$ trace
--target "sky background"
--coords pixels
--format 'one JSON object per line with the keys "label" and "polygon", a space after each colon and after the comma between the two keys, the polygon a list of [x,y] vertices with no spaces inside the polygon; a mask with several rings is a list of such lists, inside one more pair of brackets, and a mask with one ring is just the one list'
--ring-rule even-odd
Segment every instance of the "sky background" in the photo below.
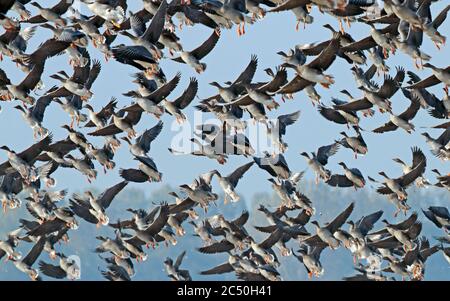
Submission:
{"label": "sky background", "polygon": [[[296,45],[324,41],[331,37],[331,32],[321,26],[328,23],[338,30],[338,21],[333,17],[313,9],[314,23],[295,31],[296,20],[292,12],[268,13],[264,20],[246,26],[246,35],[238,37],[235,28],[222,31],[221,37],[213,51],[201,61],[207,63],[207,70],[200,75],[185,65],[164,58],[160,64],[169,80],[178,72],[182,73],[180,84],[168,99],[172,100],[179,96],[189,83],[189,78],[193,76],[199,80],[198,98],[203,99],[215,94],[217,89],[207,84],[212,81],[222,83],[229,80],[233,81],[247,65],[252,54],[258,55],[258,67],[253,81],[266,81],[270,79],[263,70],[268,67],[274,68],[282,63],[280,55],[275,54],[281,50],[286,51]],[[327,167],[335,173],[343,173],[337,162],[345,161],[349,167],[357,167],[366,175],[379,179],[378,172],[383,170],[391,177],[401,176],[401,167],[391,160],[397,156],[407,162],[411,161],[411,146],[419,146],[428,157],[426,176],[435,182],[431,169],[437,168],[443,173],[448,173],[448,163],[443,163],[431,155],[424,139],[420,134],[426,130],[433,137],[439,136],[443,130],[421,129],[444,122],[429,116],[425,110],[420,110],[413,121],[417,131],[410,135],[401,130],[380,135],[369,131],[388,121],[389,115],[377,112],[374,117],[362,119],[360,125],[364,130],[363,135],[369,149],[368,154],[355,160],[351,151],[343,148],[331,158]],[[301,110],[300,120],[288,128],[284,140],[290,145],[285,155],[292,171],[303,171],[307,166],[305,160],[298,154],[304,151],[310,152],[339,138],[339,133],[344,130],[353,135],[345,126],[332,123],[322,117],[304,93],[296,93],[293,99],[282,103],[279,95],[275,98],[281,105],[279,109],[268,113],[269,118]],[[147,195],[168,185],[175,187],[190,182],[200,174],[217,168],[223,174],[227,174],[250,160],[243,157],[231,156],[225,165],[219,166],[216,161],[201,157],[171,155],[167,149],[171,144],[171,138],[178,133],[171,130],[175,118],[166,113],[162,118],[164,125],[162,132],[153,143],[150,154],[163,174],[163,183],[129,183],[128,189],[138,189]],[[135,88],[130,75],[138,70],[113,60],[106,62],[99,51],[89,45],[88,49],[92,59],[96,58],[102,61],[102,70],[92,89],[94,96],[89,102],[98,112],[113,96],[118,98],[118,108],[128,105],[132,101],[121,94]],[[58,189],[69,188],[69,193],[81,190],[94,188],[101,189],[115,184],[121,180],[118,174],[118,168],[135,168],[137,164],[129,153],[127,145],[123,144],[115,156],[116,168],[105,175],[99,168],[97,180],[90,185],[82,175],[72,169],[59,169],[55,174]],[[3,111],[0,115],[0,144],[4,144],[17,151],[21,151],[33,143],[33,132],[22,119],[20,112],[12,108],[16,103],[1,103]],[[357,90],[350,70],[351,66],[338,57],[327,73],[334,75],[336,82],[328,91],[320,86],[316,87],[324,105],[330,105],[332,97],[345,99],[339,90],[346,89],[356,97],[363,95]],[[267,180],[268,174],[254,166],[240,181],[236,191],[250,201],[255,193],[270,192],[271,188]],[[68,135],[60,126],[70,123],[70,118],[57,103],[53,103],[47,108],[43,124],[54,134],[54,142],[63,139]],[[205,41],[212,33],[212,29],[199,25],[176,30],[184,49],[192,50]],[[71,76],[72,71],[66,54],[47,60],[43,77],[45,89],[37,92],[38,96],[58,82],[48,76],[64,69]],[[400,65],[424,78],[432,73],[428,70],[416,70],[411,58],[398,51],[396,55],[389,58],[387,63],[391,68],[391,75],[395,75],[395,66]],[[427,36],[421,50],[432,56],[431,63],[440,67],[448,65],[448,46],[438,51]],[[13,83],[19,83],[25,76],[7,57],[0,65],[7,73]],[[31,40],[27,52],[33,52],[39,44],[52,36],[51,31],[39,27],[36,34]],[[351,29],[346,29],[356,41],[369,35],[370,26],[353,23]],[[392,99],[394,113],[399,114],[407,108],[410,103],[400,91]],[[139,134],[158,123],[154,116],[144,115],[136,129]],[[447,4],[446,0],[432,5],[432,15],[436,16]],[[191,120],[194,115],[193,107],[199,100],[195,99],[184,112]],[[136,11],[141,8],[141,1],[129,1],[129,10]],[[439,97],[443,97],[442,84],[429,89]],[[89,136],[89,140],[97,147],[103,146],[103,139]],[[122,43],[132,45],[128,38],[119,36],[113,45]],[[443,194],[443,199],[433,199],[433,203],[442,203],[448,206],[448,194]],[[440,27],[443,34],[448,34],[448,21]],[[305,179],[313,179],[313,171],[307,171]],[[45,1],[45,6],[50,6],[58,1]],[[0,155],[0,161],[6,160],[6,155],[3,151]],[[382,207],[390,203],[385,199],[381,199]],[[374,79],[382,85],[383,80],[381,76]],[[11,229],[0,229],[0,235]],[[221,190],[214,181],[214,190]],[[289,70],[289,80],[295,75]],[[90,14],[83,6],[82,13]],[[29,7],[34,16],[34,7]]]}

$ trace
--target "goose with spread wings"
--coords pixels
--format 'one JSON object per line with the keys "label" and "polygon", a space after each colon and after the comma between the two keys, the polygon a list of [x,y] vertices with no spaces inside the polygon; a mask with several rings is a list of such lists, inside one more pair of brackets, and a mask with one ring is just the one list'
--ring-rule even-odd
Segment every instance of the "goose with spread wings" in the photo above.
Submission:
{"label": "goose with spread wings", "polygon": [[27,108],[23,106],[19,105],[13,107],[21,112],[24,119],[30,126],[33,131],[33,135],[35,139],[39,136],[42,137],[46,135],[48,131],[42,124],[44,116],[45,111],[48,106],[51,102],[53,98],[46,96],[42,96],[37,99],[33,106]]}
{"label": "goose with spread wings", "polygon": [[17,85],[10,83],[5,86],[8,91],[1,97],[6,100],[17,99],[21,101],[25,104],[32,105],[35,101],[34,97],[30,96],[30,92],[36,88],[41,79],[44,69],[44,63],[39,63],[34,65],[32,69],[22,81],[22,82]]}

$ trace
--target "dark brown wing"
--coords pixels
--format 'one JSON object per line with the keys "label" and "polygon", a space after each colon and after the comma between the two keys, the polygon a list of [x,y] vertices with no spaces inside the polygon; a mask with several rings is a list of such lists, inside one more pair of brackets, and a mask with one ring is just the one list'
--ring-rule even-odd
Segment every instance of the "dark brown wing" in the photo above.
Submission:
{"label": "dark brown wing", "polygon": [[378,211],[373,213],[369,215],[365,216],[358,220],[355,224],[363,235],[367,235],[368,232],[372,230],[375,223],[380,219],[383,214],[383,213],[382,209]]}
{"label": "dark brown wing", "polygon": [[[367,50],[376,46],[378,46],[377,45],[371,36],[369,36],[344,47],[340,49],[344,52],[353,52],[358,51]],[[379,31],[383,34],[389,34],[394,35],[398,34],[398,22],[398,18],[394,19],[397,21],[393,24],[391,24],[384,28]]]}
{"label": "dark brown wing", "polygon": [[[417,220],[418,216],[417,212],[413,212],[408,218],[401,222],[390,226],[394,228],[403,231],[409,229],[416,221]],[[389,233],[386,228],[384,228],[375,232],[370,233],[370,235],[386,234],[390,234]]]}
{"label": "dark brown wing", "polygon": [[317,160],[318,160],[320,164],[325,165],[328,163],[328,158],[336,154],[340,147],[341,146],[337,143],[333,143],[333,144],[322,146],[318,148],[317,153]]}
{"label": "dark brown wing", "polygon": [[311,45],[307,48],[302,48],[301,50],[305,56],[316,56],[320,54],[329,44],[331,40],[327,40],[316,44]]}
{"label": "dark brown wing", "polygon": [[440,14],[436,16],[432,22],[433,27],[437,29],[444,22],[447,17],[447,14],[450,9],[450,5],[448,5],[439,13]]}
{"label": "dark brown wing", "polygon": [[194,23],[202,24],[210,28],[215,29],[218,27],[217,23],[207,15],[202,10],[194,9],[186,5],[181,5],[181,10],[188,19]]}
{"label": "dark brown wing", "polygon": [[111,116],[113,111],[116,106],[117,102],[117,98],[113,97],[111,97],[110,101],[107,105],[103,107],[99,113],[97,113],[97,116],[100,118],[106,119],[110,117]]}
{"label": "dark brown wing", "polygon": [[242,96],[234,101],[233,101],[230,103],[224,103],[224,105],[229,105],[231,104],[239,106],[245,106],[257,103],[247,94],[243,95],[245,96]]}
{"label": "dark brown wing", "polygon": [[272,225],[268,226],[254,226],[255,229],[261,232],[266,233],[273,233],[278,227],[275,225]]}
{"label": "dark brown wing", "polygon": [[100,61],[95,59],[94,61],[93,59],[93,63],[88,76],[87,80],[85,84],[86,88],[90,89],[92,86],[92,85],[97,78],[101,71],[101,65]]}
{"label": "dark brown wing", "polygon": [[6,14],[11,8],[14,5],[15,1],[16,0],[5,0],[0,3],[0,13],[2,14]]}
{"label": "dark brown wing", "polygon": [[[68,139],[64,139],[66,140],[61,140],[54,143],[48,146],[46,150],[48,151],[55,152],[62,154],[66,154],[73,150],[77,148],[77,145],[70,140]],[[39,156],[37,160],[39,160],[40,156]]]}
{"label": "dark brown wing", "polygon": [[374,64],[372,64],[364,73],[364,77],[369,80],[373,78],[376,73],[377,69],[377,66]]}
{"label": "dark brown wing", "polygon": [[113,228],[118,229],[132,229],[136,228],[136,224],[135,224],[134,220],[127,220],[123,221],[121,220],[116,223],[109,223],[108,225]]}
{"label": "dark brown wing", "polygon": [[400,246],[401,245],[398,240],[394,237],[389,237],[387,238],[373,242],[368,242],[368,246],[375,248],[390,249],[394,249]]}
{"label": "dark brown wing", "polygon": [[301,241],[303,243],[310,246],[326,246],[328,245],[324,243],[318,235],[315,235],[311,236],[306,239]]}
{"label": "dark brown wing", "polygon": [[32,53],[29,57],[30,62],[34,63],[35,64],[43,64],[46,59],[56,55],[60,53],[69,47],[71,43],[70,42],[53,39],[49,39],[41,45],[39,46],[37,50]]}
{"label": "dark brown wing", "polygon": [[344,52],[353,52],[357,51],[366,50],[374,47],[378,45],[376,43],[371,36],[369,36],[367,37],[362,39],[358,41],[346,46],[340,49]]}
{"label": "dark brown wing", "polygon": [[311,217],[306,211],[307,210],[302,210],[296,217],[291,219],[291,221],[298,225],[302,225],[302,226],[306,225],[309,221]]}
{"label": "dark brown wing", "polygon": [[447,145],[449,143],[450,139],[450,127],[449,127],[435,140],[442,145]]}
{"label": "dark brown wing", "polygon": [[412,96],[410,100],[411,102],[410,106],[402,113],[398,116],[402,119],[408,121],[413,119],[416,115],[420,108],[420,103],[418,99],[416,97]]}
{"label": "dark brown wing", "polygon": [[25,23],[36,24],[40,23],[44,23],[48,21],[44,18],[44,17],[40,15],[35,15],[37,16],[34,16],[26,20]]}
{"label": "dark brown wing", "polygon": [[150,151],[151,143],[161,132],[163,127],[163,122],[159,121],[155,126],[149,129],[148,129],[137,138],[136,139],[136,143],[140,145],[140,146],[145,152],[149,152]]}
{"label": "dark brown wing", "polygon": [[406,233],[411,240],[413,240],[417,238],[420,234],[422,230],[422,223],[419,221],[418,221],[411,226]]}

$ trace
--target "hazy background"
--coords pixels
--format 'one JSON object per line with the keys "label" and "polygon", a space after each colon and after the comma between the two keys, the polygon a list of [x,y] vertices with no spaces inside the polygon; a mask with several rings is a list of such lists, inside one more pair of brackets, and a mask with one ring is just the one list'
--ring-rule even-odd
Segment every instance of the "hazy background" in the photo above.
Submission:
{"label": "hazy background", "polygon": [[[183,72],[181,82],[169,99],[177,98],[187,86],[191,75],[199,80],[199,99],[206,98],[216,93],[216,89],[207,84],[212,81],[222,82],[235,79],[248,63],[252,54],[256,54],[260,61],[253,81],[270,80],[263,70],[268,67],[273,68],[281,64],[280,56],[275,53],[281,50],[286,51],[296,45],[323,41],[331,37],[331,32],[321,26],[328,23],[338,30],[338,23],[336,19],[313,8],[315,22],[295,32],[295,17],[291,12],[268,13],[265,19],[246,27],[246,35],[237,37],[235,26],[232,30],[222,30],[222,35],[214,50],[203,60],[208,65],[206,71],[199,75],[185,65],[164,58],[160,64],[169,80],[179,71]],[[113,218],[127,217],[121,208],[151,208],[152,202],[167,198],[167,189],[191,182],[199,174],[216,168],[225,175],[250,159],[230,157],[226,165],[218,166],[217,162],[205,158],[188,156],[173,156],[167,150],[176,131],[170,130],[175,119],[167,114],[162,117],[164,124],[163,132],[152,145],[151,154],[163,176],[163,183],[129,184],[126,191],[116,200],[108,211]],[[420,110],[413,122],[416,126],[416,132],[410,135],[402,130],[383,134],[364,132],[363,136],[369,147],[369,154],[356,160],[349,149],[341,149],[326,166],[338,174],[343,170],[336,164],[344,160],[349,166],[359,168],[365,176],[370,175],[378,179],[377,173],[383,169],[391,178],[401,175],[401,169],[391,158],[399,157],[410,163],[412,146],[419,146],[428,157],[426,175],[434,183],[433,167],[448,173],[448,167],[431,155],[421,134],[421,127],[433,126],[442,122],[429,116],[425,110]],[[285,141],[290,145],[285,155],[292,171],[300,171],[306,168],[305,160],[298,154],[303,151],[314,151],[319,147],[333,142],[346,127],[329,122],[318,113],[304,93],[300,91],[292,100],[282,103],[280,97],[275,98],[281,105],[279,109],[268,113],[270,118],[298,110],[302,111],[299,121],[288,129]],[[366,214],[383,208],[391,221],[395,221],[392,215],[393,207],[386,199],[375,196],[373,189],[369,188],[364,192],[355,193],[352,189],[334,189],[320,185],[316,187],[310,183],[305,193],[312,199],[318,212],[324,212],[324,216],[316,216],[321,221],[327,221],[342,210],[351,201],[357,202],[353,218],[357,219],[362,213]],[[98,111],[113,95],[119,99],[119,108],[130,103],[131,99],[121,96],[134,87],[130,75],[138,70],[110,59],[107,64],[98,50],[90,46],[88,50],[92,58],[97,58],[102,61],[102,71],[92,89],[94,96],[89,103]],[[200,254],[192,249],[201,245],[197,238],[191,239],[187,236],[175,247],[151,250],[148,262],[138,265],[136,279],[166,279],[161,273],[163,257],[168,254],[173,257],[185,249],[190,250],[183,266],[192,268],[194,279],[201,279],[195,272],[226,260],[226,256],[209,256]],[[58,180],[57,189],[69,188],[70,193],[86,189],[102,189],[117,183],[121,179],[118,175],[118,167],[129,168],[138,166],[124,145],[115,155],[116,168],[105,175],[100,170],[97,180],[91,185],[76,171],[69,169],[59,169],[53,176]],[[239,183],[237,190],[246,200],[234,205],[220,206],[219,210],[227,212],[229,217],[238,216],[244,208],[250,209],[264,199],[256,196],[262,195],[276,205],[272,197],[267,173],[253,166]],[[0,144],[5,144],[19,152],[33,143],[33,132],[22,119],[19,111],[12,109],[15,103],[2,103],[3,111],[0,115]],[[82,222],[81,228],[76,233],[72,231],[68,253],[83,255],[83,279],[98,279],[101,273],[97,272],[98,260],[92,252],[96,244],[92,231],[113,233],[108,229],[95,230],[95,226]],[[339,58],[327,72],[335,76],[336,83],[328,90],[316,87],[325,105],[329,105],[331,97],[343,98],[339,91],[347,88],[356,98],[362,95],[355,87],[349,64]],[[54,102],[47,108],[43,124],[53,133],[55,141],[64,139],[68,134],[59,126],[70,123],[70,117]],[[444,191],[432,192],[430,188],[410,192],[409,202],[415,211],[433,204],[449,205],[448,193]],[[349,260],[343,265],[336,256],[327,256],[329,249],[323,253],[323,261],[326,271],[323,279],[335,279],[351,273],[352,266],[350,253],[344,250],[335,251]],[[212,30],[201,25],[196,25],[177,32],[185,49],[192,50],[210,36]],[[43,78],[47,90],[58,82],[48,76],[63,69],[72,75],[66,54],[48,60]],[[399,51],[389,59],[388,64],[391,68],[391,75],[395,75],[395,66],[400,65],[424,78],[430,75],[430,70],[416,71],[412,59]],[[448,46],[439,52],[428,38],[424,37],[422,50],[432,56],[431,63],[440,66],[448,65]],[[439,255],[431,258],[427,275],[449,279],[448,266]],[[0,237],[16,227],[18,218],[28,214],[22,208],[0,219]],[[25,75],[7,58],[0,65],[7,73],[13,83],[21,82]],[[360,126],[369,131],[388,121],[388,116],[377,112],[374,117],[362,119]],[[52,36],[51,31],[39,27],[37,33],[31,40],[27,52],[33,52],[39,44]],[[24,275],[17,274],[11,262],[0,266],[0,279],[25,279]],[[410,103],[400,91],[392,99],[394,113],[402,113]],[[352,24],[352,28],[346,30],[357,40],[369,35],[369,26],[362,24]],[[281,270],[285,279],[304,279],[304,270],[296,266],[290,271],[283,272],[288,266],[283,264]],[[136,129],[139,133],[155,125],[158,121],[145,114]],[[432,13],[434,17],[447,5],[446,0],[432,5]],[[141,1],[129,1],[129,10],[134,11],[141,9]],[[195,100],[184,112],[192,119],[194,112],[193,106],[199,101]],[[119,36],[113,45],[122,43],[132,45],[128,38]],[[444,96],[440,85],[429,89],[439,97]],[[98,148],[104,144],[101,138],[88,137]],[[424,221],[424,234],[432,234],[429,221]],[[434,137],[439,136],[442,130],[425,129]],[[38,1],[48,8],[58,1]],[[448,22],[439,29],[443,34],[447,34]],[[251,211],[252,219],[261,218],[259,212]],[[313,179],[312,171],[306,173],[306,180]],[[0,153],[0,160],[6,160],[6,153]],[[221,189],[214,183],[214,188],[218,193]],[[83,5],[82,13],[90,14]],[[289,80],[295,75],[289,70]],[[383,80],[381,76],[376,79],[380,84]],[[28,7],[34,16],[34,7]],[[85,264],[86,256],[89,264]]]}

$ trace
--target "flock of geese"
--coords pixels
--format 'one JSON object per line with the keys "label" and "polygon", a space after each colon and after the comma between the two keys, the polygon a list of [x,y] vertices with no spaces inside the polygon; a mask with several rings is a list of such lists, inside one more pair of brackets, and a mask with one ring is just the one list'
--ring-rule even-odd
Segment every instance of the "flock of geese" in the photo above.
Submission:
{"label": "flock of geese", "polygon": [[[435,253],[442,253],[450,264],[450,214],[446,207],[432,206],[422,210],[427,219],[444,231],[442,236],[431,240],[421,235],[422,225],[417,211],[409,209],[407,188],[414,184],[418,187],[434,186],[450,190],[450,176],[435,169],[437,182],[432,183],[424,177],[428,157],[445,162],[450,158],[450,132],[448,121],[435,127],[443,130],[439,138],[422,133],[432,153],[428,156],[418,147],[411,147],[411,160],[394,159],[402,168],[401,176],[391,177],[381,171],[379,180],[366,176],[350,162],[339,162],[342,170],[335,172],[327,168],[328,160],[342,148],[356,158],[369,152],[359,122],[379,112],[389,120],[373,132],[404,131],[408,133],[415,131],[413,120],[419,110],[427,110],[436,120],[450,117],[450,68],[432,65],[432,58],[420,49],[424,39],[430,39],[439,50],[445,46],[446,39],[441,30],[450,5],[433,17],[430,8],[437,0],[316,0],[171,0],[142,0],[142,10],[129,12],[126,0],[81,0],[81,6],[91,12],[86,16],[74,7],[72,0],[62,0],[50,8],[31,0],[1,0],[0,5],[0,24],[4,29],[0,39],[0,60],[11,60],[26,75],[20,83],[12,83],[6,70],[0,69],[0,97],[2,102],[13,102],[33,132],[35,141],[26,149],[13,149],[5,145],[0,147],[6,157],[0,167],[0,196],[4,212],[24,205],[34,219],[19,218],[19,227],[0,240],[0,255],[33,279],[80,279],[80,266],[59,250],[58,243],[69,240],[70,233],[88,223],[115,229],[112,237],[97,236],[98,246],[96,250],[108,267],[100,272],[108,280],[132,280],[134,265],[146,260],[149,249],[177,244],[177,239],[192,229],[202,247],[188,251],[209,254],[228,253],[228,261],[200,273],[204,275],[231,273],[244,280],[281,280],[278,256],[295,256],[311,277],[319,277],[325,272],[319,257],[324,249],[346,248],[353,256],[357,273],[345,280],[423,279],[427,259]],[[200,74],[208,67],[202,61],[214,48],[224,30],[236,27],[238,36],[245,35],[245,27],[264,19],[266,13],[290,11],[296,16],[297,25],[318,22],[309,13],[315,9],[340,21],[338,30],[325,23],[331,34],[325,41],[316,44],[298,45],[286,52],[280,51],[281,66],[264,70],[271,79],[266,82],[252,82],[259,62],[255,55],[236,79],[225,83],[211,82],[218,93],[193,104],[199,88],[198,80],[192,77],[182,95],[173,96],[172,92],[180,82],[180,72],[168,79],[159,64],[164,59],[186,64]],[[383,211],[369,212],[361,217],[351,216],[356,203],[349,203],[341,213],[327,223],[318,224],[314,202],[301,192],[298,185],[304,173],[291,171],[283,154],[289,145],[282,138],[300,117],[300,110],[268,120],[267,113],[281,107],[274,97],[292,100],[299,91],[303,91],[321,115],[332,123],[348,126],[336,140],[311,152],[300,152],[317,179],[335,187],[357,189],[366,186],[367,180],[380,184],[376,191],[387,198],[406,219],[394,224],[383,218]],[[217,118],[221,125],[204,124],[197,128],[195,138],[190,139],[197,149],[188,155],[205,157],[222,165],[233,155],[248,157],[250,161],[224,176],[218,169],[207,172],[172,193],[175,203],[158,203],[152,208],[129,208],[119,221],[109,221],[108,210],[117,195],[130,183],[162,182],[163,177],[148,152],[164,126],[162,120],[140,134],[134,129],[141,120],[157,119],[168,113],[179,123],[188,122],[183,110],[190,105]],[[258,211],[266,217],[267,225],[251,225],[268,237],[257,242],[246,230],[250,212],[246,211],[230,220],[221,215],[207,216],[208,208],[223,195],[225,203],[240,201],[238,182],[250,168],[260,168],[281,200],[278,208],[271,210],[260,204]],[[117,108],[118,100],[114,97],[99,110],[94,109],[92,90],[101,71],[101,62],[90,57],[87,47],[91,43],[104,57],[108,64],[124,64],[136,72],[131,79],[137,88],[122,95],[132,99],[127,106]],[[67,189],[55,190],[56,179],[51,176],[59,168],[72,170],[85,176],[90,183],[96,180],[98,170],[109,173],[118,171],[123,180],[96,196],[89,190],[69,197]],[[336,80],[326,70],[337,60],[347,61],[361,96],[353,96],[346,90],[341,91],[349,100],[333,99],[330,107],[321,102],[320,89],[330,89]],[[263,123],[276,151],[258,156],[244,132],[248,123],[243,119],[247,112],[255,123]],[[45,109],[59,104],[73,121],[63,127],[68,135],[57,141],[44,122]],[[184,26],[201,26],[212,34],[196,49],[185,49],[176,33]],[[62,70],[49,76],[61,83],[43,92],[45,68],[58,55],[65,56],[73,71],[71,75]],[[191,273],[182,267],[185,251],[175,260],[168,258],[162,263],[172,280],[191,280]],[[388,57],[402,55],[413,59],[418,69],[427,69],[429,75],[423,78],[401,67],[389,67]],[[119,168],[112,159],[124,140],[136,165]],[[344,28],[354,22],[368,25],[367,37],[355,41]],[[28,44],[37,31],[50,30],[54,35],[35,49],[29,49]],[[391,100],[400,93],[411,102],[405,112],[393,112]],[[104,146],[92,145],[89,136],[104,137]],[[24,243],[33,246],[24,257],[16,248]],[[434,95],[428,88],[439,85],[446,93]],[[43,252],[48,253],[53,262],[37,261]],[[119,35],[129,39],[127,45],[114,43]],[[211,184],[215,179],[222,190],[214,192]],[[181,150],[169,149],[173,155],[182,155]],[[381,82],[374,81],[375,74],[384,76]],[[288,79],[289,68],[296,74]]]}

